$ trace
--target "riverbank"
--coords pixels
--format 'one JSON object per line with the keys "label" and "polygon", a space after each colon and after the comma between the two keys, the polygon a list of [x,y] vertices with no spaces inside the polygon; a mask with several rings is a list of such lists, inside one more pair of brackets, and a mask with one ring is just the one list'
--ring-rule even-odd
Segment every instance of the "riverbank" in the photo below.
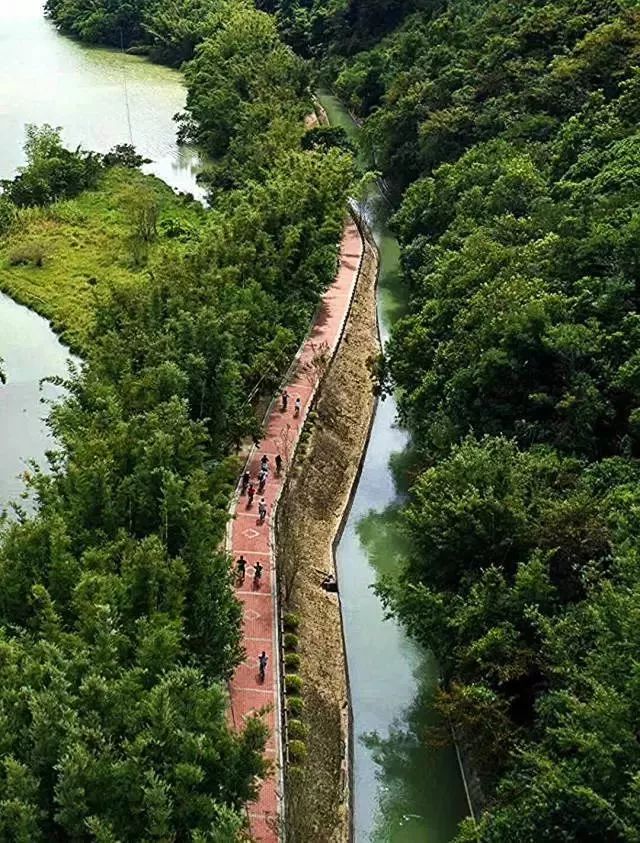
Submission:
{"label": "riverbank", "polygon": [[132,287],[147,284],[149,269],[156,255],[170,245],[176,252],[189,240],[197,239],[204,222],[204,211],[198,202],[176,195],[173,190],[159,179],[131,168],[116,167],[105,170],[97,189],[85,191],[75,198],[48,206],[20,209],[10,231],[0,239],[0,289],[13,299],[47,318],[64,343],[79,353],[86,352],[88,335],[93,325],[96,300],[103,292],[121,287]]}
{"label": "riverbank", "polygon": [[315,413],[310,417],[279,505],[277,531],[278,565],[291,589],[286,608],[299,615],[300,675],[304,684],[305,720],[308,729],[306,758],[287,779],[287,840],[327,842],[348,840],[350,817],[348,777],[349,696],[340,609],[336,595],[326,593],[319,587],[323,573],[335,573],[333,548],[350,496],[364,450],[375,404],[371,376],[371,362],[379,350],[376,316],[377,251],[367,240],[358,284],[343,337],[333,362],[323,380]]}
{"label": "riverbank", "polygon": [[[465,796],[453,747],[434,748],[426,737],[443,723],[432,705],[438,685],[438,667],[433,658],[409,639],[399,623],[388,617],[373,587],[383,576],[392,574],[404,566],[407,553],[406,540],[398,525],[397,514],[405,495],[401,474],[410,437],[397,423],[397,406],[393,394],[377,406],[362,469],[336,553],[345,641],[348,659],[352,709],[353,832],[356,840],[449,842],[455,835],[458,821],[466,813]],[[360,206],[373,234],[380,258],[377,300],[380,334],[384,345],[395,321],[404,313],[408,294],[401,273],[399,244],[387,224],[388,207],[376,185],[372,183]],[[334,97],[321,91],[318,98],[332,125],[343,127],[356,146],[359,132],[343,105]],[[360,165],[369,166],[364,155]]]}

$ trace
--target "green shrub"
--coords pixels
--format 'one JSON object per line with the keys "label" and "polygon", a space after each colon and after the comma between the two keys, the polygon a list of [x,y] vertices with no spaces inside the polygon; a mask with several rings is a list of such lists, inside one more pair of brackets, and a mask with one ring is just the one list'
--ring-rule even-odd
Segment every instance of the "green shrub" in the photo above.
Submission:
{"label": "green shrub", "polygon": [[286,783],[289,788],[297,787],[299,788],[304,786],[305,782],[305,777],[303,768],[299,764],[294,764],[290,758],[286,771],[287,781]]}
{"label": "green shrub", "polygon": [[288,735],[290,740],[304,740],[308,733],[308,727],[300,719],[290,718],[287,723]]}
{"label": "green shrub", "polygon": [[307,747],[303,740],[291,740],[288,747],[289,755],[289,759],[294,763],[298,763],[305,760],[307,753]]}
{"label": "green shrub", "polygon": [[300,656],[296,653],[286,653],[284,661],[285,661],[285,668],[287,671],[294,672],[298,671],[300,666]]}
{"label": "green shrub", "polygon": [[298,636],[293,633],[286,633],[284,636],[284,646],[286,651],[290,652],[294,652],[298,650],[299,644],[299,640]]}
{"label": "green shrub", "polygon": [[311,428],[309,425],[305,425],[305,426],[301,432],[299,438],[299,446],[297,447],[302,447],[306,445],[311,435]]}
{"label": "green shrub", "polygon": [[303,681],[300,676],[294,674],[290,674],[285,676],[285,688],[287,694],[298,694],[301,692],[303,685]]}
{"label": "green shrub", "polygon": [[37,267],[42,267],[44,263],[46,255],[46,251],[44,245],[38,241],[28,241],[17,245],[8,252],[8,261],[11,266],[25,265],[32,264]]}
{"label": "green shrub", "polygon": [[14,224],[16,219],[16,206],[6,197],[0,195],[0,236],[6,234]]}
{"label": "green shrub", "polygon": [[303,713],[305,706],[304,701],[302,698],[295,696],[291,696],[287,698],[287,710],[289,714],[294,717],[298,717]]}
{"label": "green shrub", "polygon": [[298,613],[292,612],[286,612],[283,617],[283,623],[284,629],[288,632],[297,632],[300,624],[300,617]]}

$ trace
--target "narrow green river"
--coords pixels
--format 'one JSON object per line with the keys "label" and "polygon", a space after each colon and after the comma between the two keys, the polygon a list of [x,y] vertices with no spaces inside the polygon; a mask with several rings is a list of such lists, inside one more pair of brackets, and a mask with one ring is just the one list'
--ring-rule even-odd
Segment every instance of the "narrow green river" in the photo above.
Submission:
{"label": "narrow green river", "polygon": [[[396,425],[396,403],[392,396],[379,403],[359,483],[337,555],[353,714],[353,782],[354,834],[356,843],[375,841],[382,843],[445,843],[454,837],[459,820],[467,814],[467,803],[454,748],[436,749],[429,746],[429,732],[440,724],[431,704],[438,677],[436,661],[414,645],[394,620],[387,620],[372,587],[381,574],[396,571],[406,550],[398,524],[398,508],[402,500],[402,465],[409,443],[407,433]],[[383,343],[405,306],[406,297],[399,271],[399,246],[386,224],[386,205],[377,187],[372,188],[361,209],[373,232],[380,254],[378,316]],[[331,123],[342,126],[357,143],[358,129],[342,105],[332,95],[319,95]]]}
{"label": "narrow green river", "polygon": [[[199,161],[192,151],[177,146],[173,115],[185,106],[185,90],[179,73],[117,52],[83,46],[59,35],[43,17],[41,0],[0,0],[0,178],[10,178],[23,162],[24,127],[28,123],[60,125],[66,143],[104,152],[116,144],[132,142],[152,163],[145,167],[176,189],[203,196],[195,180]],[[24,487],[20,477],[31,459],[44,465],[46,449],[52,445],[43,419],[48,409],[40,401],[61,394],[50,386],[41,391],[40,380],[48,375],[65,375],[68,354],[44,319],[0,295],[0,355],[5,361],[7,384],[0,387],[0,508],[19,496]]]}

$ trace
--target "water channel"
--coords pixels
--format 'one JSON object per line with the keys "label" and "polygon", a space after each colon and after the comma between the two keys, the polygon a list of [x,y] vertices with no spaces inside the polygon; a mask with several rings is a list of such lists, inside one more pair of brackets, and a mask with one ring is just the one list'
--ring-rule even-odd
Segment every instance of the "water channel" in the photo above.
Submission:
{"label": "water channel", "polygon": [[[378,408],[360,482],[338,554],[354,716],[355,831],[357,843],[370,840],[393,843],[443,843],[450,840],[466,807],[454,752],[426,748],[426,734],[435,723],[430,703],[438,674],[434,661],[411,644],[396,623],[384,619],[380,603],[370,587],[382,572],[394,569],[402,556],[402,541],[394,520],[401,495],[392,469],[407,446],[407,435],[395,425],[395,402],[390,398]],[[176,145],[173,115],[184,107],[185,92],[178,73],[117,52],[88,48],[60,36],[42,16],[42,0],[0,0],[0,178],[11,177],[21,162],[25,123],[61,125],[65,142],[104,152],[116,143],[132,141],[152,163],[146,168],[177,189],[201,195],[195,180],[198,162],[193,153]],[[40,380],[47,375],[65,375],[68,354],[44,319],[0,295],[0,357],[4,358],[8,385],[0,387],[0,507],[19,495],[23,487],[19,476],[31,459],[41,463],[51,442],[42,418],[47,411],[41,400],[60,394],[54,387],[40,388]],[[402,308],[403,297],[398,278],[398,246],[384,225],[384,204],[373,197],[368,207],[381,256],[379,316],[383,341]],[[332,97],[322,98],[333,123],[343,125],[352,135],[356,130],[348,115]]]}
{"label": "water channel", "polygon": [[[29,123],[60,125],[66,143],[104,152],[114,145],[132,140],[140,152],[153,161],[146,168],[178,190],[203,195],[195,180],[199,162],[192,151],[177,146],[173,115],[184,107],[185,91],[179,73],[115,51],[89,48],[59,35],[42,14],[42,0],[0,0],[0,178],[10,178],[23,162],[24,128]],[[19,496],[24,487],[20,477],[30,460],[45,464],[45,451],[52,445],[43,419],[47,412],[41,398],[53,398],[61,392],[52,387],[40,388],[40,380],[47,376],[65,374],[68,354],[43,318],[5,297],[0,297],[0,357],[4,358],[7,384],[0,387],[0,508]]]}
{"label": "water channel", "polygon": [[[398,507],[402,499],[402,468],[409,443],[407,433],[395,423],[397,404],[392,396],[378,405],[359,483],[337,554],[342,609],[353,710],[353,773],[354,833],[356,843],[446,843],[454,837],[459,820],[467,813],[467,802],[454,748],[436,749],[429,746],[429,733],[440,724],[431,704],[439,675],[434,658],[414,645],[394,620],[385,620],[382,605],[371,588],[381,575],[398,570],[405,547],[398,525]],[[378,316],[382,342],[386,342],[393,323],[402,314],[406,297],[399,273],[399,246],[386,224],[386,204],[377,187],[372,187],[361,209],[370,226],[380,253]],[[345,108],[333,97],[325,93],[319,97],[332,125],[342,126],[357,144],[358,129]]]}

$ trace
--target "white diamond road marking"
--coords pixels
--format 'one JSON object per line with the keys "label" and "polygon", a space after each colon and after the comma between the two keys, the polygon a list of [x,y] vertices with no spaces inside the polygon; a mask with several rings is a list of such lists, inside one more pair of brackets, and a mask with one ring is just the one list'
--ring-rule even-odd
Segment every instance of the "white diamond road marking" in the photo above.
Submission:
{"label": "white diamond road marking", "polygon": [[245,617],[250,620],[252,621],[256,620],[261,617],[260,613],[254,610],[255,609],[250,609],[245,612]]}
{"label": "white diamond road marking", "polygon": [[248,538],[252,539],[260,535],[259,532],[252,528],[248,528],[247,530],[243,531],[243,535]]}

